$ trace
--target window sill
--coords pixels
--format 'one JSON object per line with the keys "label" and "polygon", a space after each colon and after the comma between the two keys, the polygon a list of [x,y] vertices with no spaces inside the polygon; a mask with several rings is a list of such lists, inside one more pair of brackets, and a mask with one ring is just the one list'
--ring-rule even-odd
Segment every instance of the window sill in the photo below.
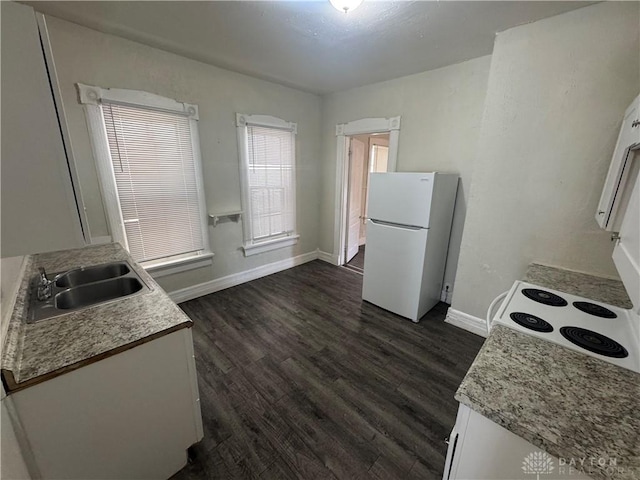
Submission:
{"label": "window sill", "polygon": [[251,256],[269,251],[294,245],[298,242],[299,235],[293,235],[285,237],[254,244],[250,244],[242,246],[244,253],[245,257]]}
{"label": "window sill", "polygon": [[180,259],[166,261],[161,263],[157,263],[151,262],[146,264],[142,263],[143,268],[154,278],[158,278],[186,271],[212,265],[214,253],[209,252]]}

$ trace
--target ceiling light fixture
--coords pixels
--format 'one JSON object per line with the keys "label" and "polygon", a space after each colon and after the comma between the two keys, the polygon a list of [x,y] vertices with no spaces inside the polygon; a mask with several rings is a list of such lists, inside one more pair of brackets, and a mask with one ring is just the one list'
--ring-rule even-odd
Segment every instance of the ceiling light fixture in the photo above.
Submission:
{"label": "ceiling light fixture", "polygon": [[330,0],[330,2],[333,6],[335,8],[339,11],[344,12],[345,14],[356,9],[364,0]]}

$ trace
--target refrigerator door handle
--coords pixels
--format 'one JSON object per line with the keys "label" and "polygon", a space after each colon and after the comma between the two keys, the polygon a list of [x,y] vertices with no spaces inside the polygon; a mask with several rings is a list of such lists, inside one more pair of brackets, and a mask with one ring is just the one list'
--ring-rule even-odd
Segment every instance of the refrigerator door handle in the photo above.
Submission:
{"label": "refrigerator door handle", "polygon": [[421,230],[424,228],[422,227],[411,225],[407,225],[390,222],[378,220],[376,220],[369,218],[369,221],[375,224],[389,227],[407,230]]}

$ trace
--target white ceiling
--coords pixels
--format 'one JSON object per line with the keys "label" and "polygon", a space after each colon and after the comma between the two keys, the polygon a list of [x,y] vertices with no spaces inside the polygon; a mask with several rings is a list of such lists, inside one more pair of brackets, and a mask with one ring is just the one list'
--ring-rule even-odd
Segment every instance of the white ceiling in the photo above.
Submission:
{"label": "white ceiling", "polygon": [[354,12],[344,14],[334,9],[327,1],[299,1],[115,1],[25,2],[42,12],[220,67],[316,93],[328,93],[442,67],[491,53],[496,32],[582,7],[594,2],[536,1],[495,2],[491,1],[416,1],[384,2],[367,0]]}

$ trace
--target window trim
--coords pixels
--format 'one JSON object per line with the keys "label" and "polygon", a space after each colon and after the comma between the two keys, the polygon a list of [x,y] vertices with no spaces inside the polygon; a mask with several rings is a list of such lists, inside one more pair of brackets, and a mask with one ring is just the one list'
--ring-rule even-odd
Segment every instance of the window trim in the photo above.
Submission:
{"label": "window trim", "polygon": [[203,175],[198,128],[199,113],[197,105],[184,103],[143,91],[111,88],[104,88],[77,83],[79,102],[83,104],[93,153],[98,173],[100,187],[108,225],[113,241],[120,243],[129,251],[121,209],[102,108],[102,103],[125,105],[153,109],[186,116],[189,120],[194,158],[198,199],[201,209],[201,225],[204,249],[185,256],[177,260],[172,256],[139,264],[160,276],[171,273],[161,273],[164,267],[175,269],[177,265],[193,264],[195,268],[203,266],[201,260],[207,259],[211,263],[212,254],[208,237],[208,216],[204,192]]}
{"label": "window trim", "polygon": [[[291,122],[269,115],[252,115],[236,113],[237,136],[240,162],[240,175],[242,210],[243,238],[243,244],[242,248],[245,256],[251,256],[269,251],[294,245],[298,242],[299,236],[297,232],[297,197],[295,135],[297,135],[297,123]],[[293,233],[277,238],[269,238],[259,241],[253,239],[251,223],[251,207],[249,195],[248,178],[249,157],[248,152],[248,126],[257,126],[284,130],[290,132],[294,135],[293,161],[294,197],[295,202],[293,220]]]}
{"label": "window trim", "polygon": [[163,259],[146,262],[144,267],[154,278],[158,278],[171,275],[185,271],[199,268],[206,267],[212,264],[212,259],[215,253],[207,252],[203,252],[193,255],[184,254],[165,258],[168,260]]}

